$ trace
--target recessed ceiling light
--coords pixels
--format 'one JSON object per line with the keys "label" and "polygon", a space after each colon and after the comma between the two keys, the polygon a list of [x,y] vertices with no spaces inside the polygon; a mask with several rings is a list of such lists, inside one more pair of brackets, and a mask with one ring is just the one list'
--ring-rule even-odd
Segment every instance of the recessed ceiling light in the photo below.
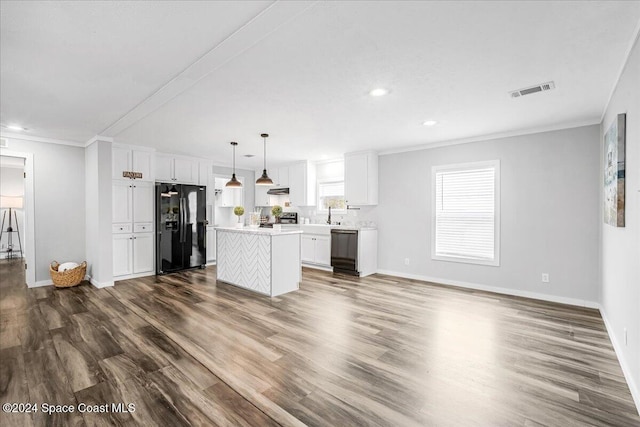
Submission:
{"label": "recessed ceiling light", "polygon": [[7,129],[17,131],[26,131],[27,129],[23,127],[16,125],[9,125],[5,126]]}
{"label": "recessed ceiling light", "polygon": [[369,94],[372,96],[377,97],[386,95],[389,91],[387,89],[381,88],[377,88],[372,90],[371,90]]}
{"label": "recessed ceiling light", "polygon": [[434,120],[428,120],[422,123],[424,124],[422,125],[430,127],[436,125],[438,122]]}

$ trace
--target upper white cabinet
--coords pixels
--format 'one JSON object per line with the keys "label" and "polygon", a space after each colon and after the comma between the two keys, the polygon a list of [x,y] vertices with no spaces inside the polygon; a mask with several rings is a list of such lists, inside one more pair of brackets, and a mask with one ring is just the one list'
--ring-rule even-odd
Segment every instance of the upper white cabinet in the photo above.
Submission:
{"label": "upper white cabinet", "polygon": [[243,187],[233,188],[235,187],[226,187],[227,178],[219,178],[215,178],[215,198],[217,207],[227,207],[244,206],[244,177],[236,177],[243,185]]}
{"label": "upper white cabinet", "polygon": [[129,223],[133,220],[132,214],[133,212],[132,201],[133,184],[129,181],[120,181],[114,180],[112,186],[112,223]]}
{"label": "upper white cabinet", "polygon": [[205,161],[199,161],[199,174],[198,185],[210,186],[210,178],[212,174],[212,163]]}
{"label": "upper white cabinet", "polygon": [[277,176],[278,180],[277,182],[279,187],[289,187],[289,167],[287,166],[282,166],[278,168],[277,169]]}
{"label": "upper white cabinet", "polygon": [[316,165],[307,161],[303,161],[292,164],[288,166],[288,178],[289,196],[291,204],[295,206],[315,206],[316,202]]}
{"label": "upper white cabinet", "polygon": [[142,178],[136,178],[137,180],[146,181],[154,181],[154,153],[151,151],[138,149],[126,146],[114,145],[112,148],[112,178],[120,180],[130,180],[131,178],[123,176],[123,172],[134,172],[142,174]]}
{"label": "upper white cabinet", "polygon": [[369,151],[363,152],[345,154],[345,200],[348,205],[378,205],[378,153]]}
{"label": "upper white cabinet", "polygon": [[[114,224],[133,223],[133,226],[126,230],[130,231],[136,228],[136,224],[152,224],[154,220],[154,196],[155,188],[154,184],[150,182],[122,181],[114,180],[112,187],[112,221]],[[150,229],[144,231],[153,231]]]}
{"label": "upper white cabinet", "polygon": [[167,154],[160,153],[156,153],[155,161],[156,167],[156,181],[169,182],[173,181],[177,183],[195,184],[198,183],[199,178],[198,169],[198,161],[194,159]]}

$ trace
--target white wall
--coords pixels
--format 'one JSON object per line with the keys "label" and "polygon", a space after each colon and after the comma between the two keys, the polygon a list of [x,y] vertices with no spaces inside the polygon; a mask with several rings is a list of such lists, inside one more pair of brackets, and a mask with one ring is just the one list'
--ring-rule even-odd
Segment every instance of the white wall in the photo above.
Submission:
{"label": "white wall", "polygon": [[[0,195],[7,196],[24,196],[24,180],[23,175],[24,171],[24,167],[0,167]],[[24,257],[25,234],[24,219],[24,213],[23,209],[12,210],[12,224],[14,230],[19,230],[20,236],[20,246],[18,243],[18,233],[12,233],[12,242],[14,251],[18,251],[22,247]],[[6,210],[6,216],[2,236],[0,242],[0,247],[3,252],[7,249],[9,235],[6,231],[8,227],[9,217],[9,209],[0,209],[0,222],[4,215]],[[1,255],[6,257],[6,252]],[[15,224],[17,218],[17,229]]]}
{"label": "white wall", "polygon": [[[379,228],[378,270],[411,277],[433,278],[443,283],[471,284],[520,295],[544,294],[560,301],[593,305],[599,300],[598,265],[599,183],[599,126],[585,127],[381,156],[379,160],[379,206],[368,213],[362,212],[366,219],[377,221]],[[431,260],[431,166],[499,159],[501,164],[501,258],[499,267]],[[541,283],[542,272],[550,274],[550,283]],[[410,259],[410,265],[403,264],[405,257]]]}
{"label": "white wall", "polygon": [[[626,113],[626,190],[625,227],[617,228],[605,224],[601,215],[599,223],[602,232],[601,247],[602,271],[602,293],[601,297],[604,316],[607,322],[608,329],[637,405],[640,409],[640,45],[637,40],[603,118],[600,135],[600,189],[602,206],[602,176],[604,150],[603,141],[604,135],[619,113]],[[628,332],[628,344],[624,344],[624,327]]]}
{"label": "white wall", "polygon": [[9,150],[33,154],[34,171],[35,237],[35,274],[36,282],[50,281],[49,266],[53,260],[82,262],[85,257],[85,191],[84,187],[85,171],[84,148],[8,138]]}
{"label": "white wall", "polygon": [[85,150],[85,160],[86,176],[85,183],[86,203],[85,210],[86,232],[86,257],[88,265],[87,275],[91,277],[91,281],[96,287],[113,286],[112,224],[112,172],[111,168],[112,148],[110,142],[98,140],[89,145]]}

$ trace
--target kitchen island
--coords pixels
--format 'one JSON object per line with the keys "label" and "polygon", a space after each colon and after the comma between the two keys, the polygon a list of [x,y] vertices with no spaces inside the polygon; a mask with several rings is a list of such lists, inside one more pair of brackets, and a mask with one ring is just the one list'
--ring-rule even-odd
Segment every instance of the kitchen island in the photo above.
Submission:
{"label": "kitchen island", "polygon": [[266,228],[240,228],[218,227],[216,231],[217,271],[217,280],[273,297],[299,289],[301,277],[300,238],[302,231],[298,230],[288,230],[278,231]]}

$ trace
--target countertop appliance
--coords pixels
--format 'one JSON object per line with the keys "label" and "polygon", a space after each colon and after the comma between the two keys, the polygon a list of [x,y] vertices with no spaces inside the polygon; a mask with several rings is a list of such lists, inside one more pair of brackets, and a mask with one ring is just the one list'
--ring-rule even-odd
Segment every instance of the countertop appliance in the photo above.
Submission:
{"label": "countertop appliance", "polygon": [[157,234],[156,243],[156,274],[165,274],[191,268],[204,268],[206,263],[206,187],[195,185],[185,185],[170,183],[156,183],[156,230]]}
{"label": "countertop appliance", "polygon": [[295,212],[283,212],[280,218],[280,224],[298,224],[298,214]]}
{"label": "countertop appliance", "polygon": [[331,263],[334,273],[342,273],[352,275],[359,276],[358,267],[358,229],[349,229],[333,228],[331,231]]}
{"label": "countertop appliance", "polygon": [[[279,224],[286,225],[284,224],[298,225],[298,214],[295,212],[283,212],[280,218]],[[272,228],[275,223],[266,222],[262,222],[262,219],[259,227],[264,228]]]}

